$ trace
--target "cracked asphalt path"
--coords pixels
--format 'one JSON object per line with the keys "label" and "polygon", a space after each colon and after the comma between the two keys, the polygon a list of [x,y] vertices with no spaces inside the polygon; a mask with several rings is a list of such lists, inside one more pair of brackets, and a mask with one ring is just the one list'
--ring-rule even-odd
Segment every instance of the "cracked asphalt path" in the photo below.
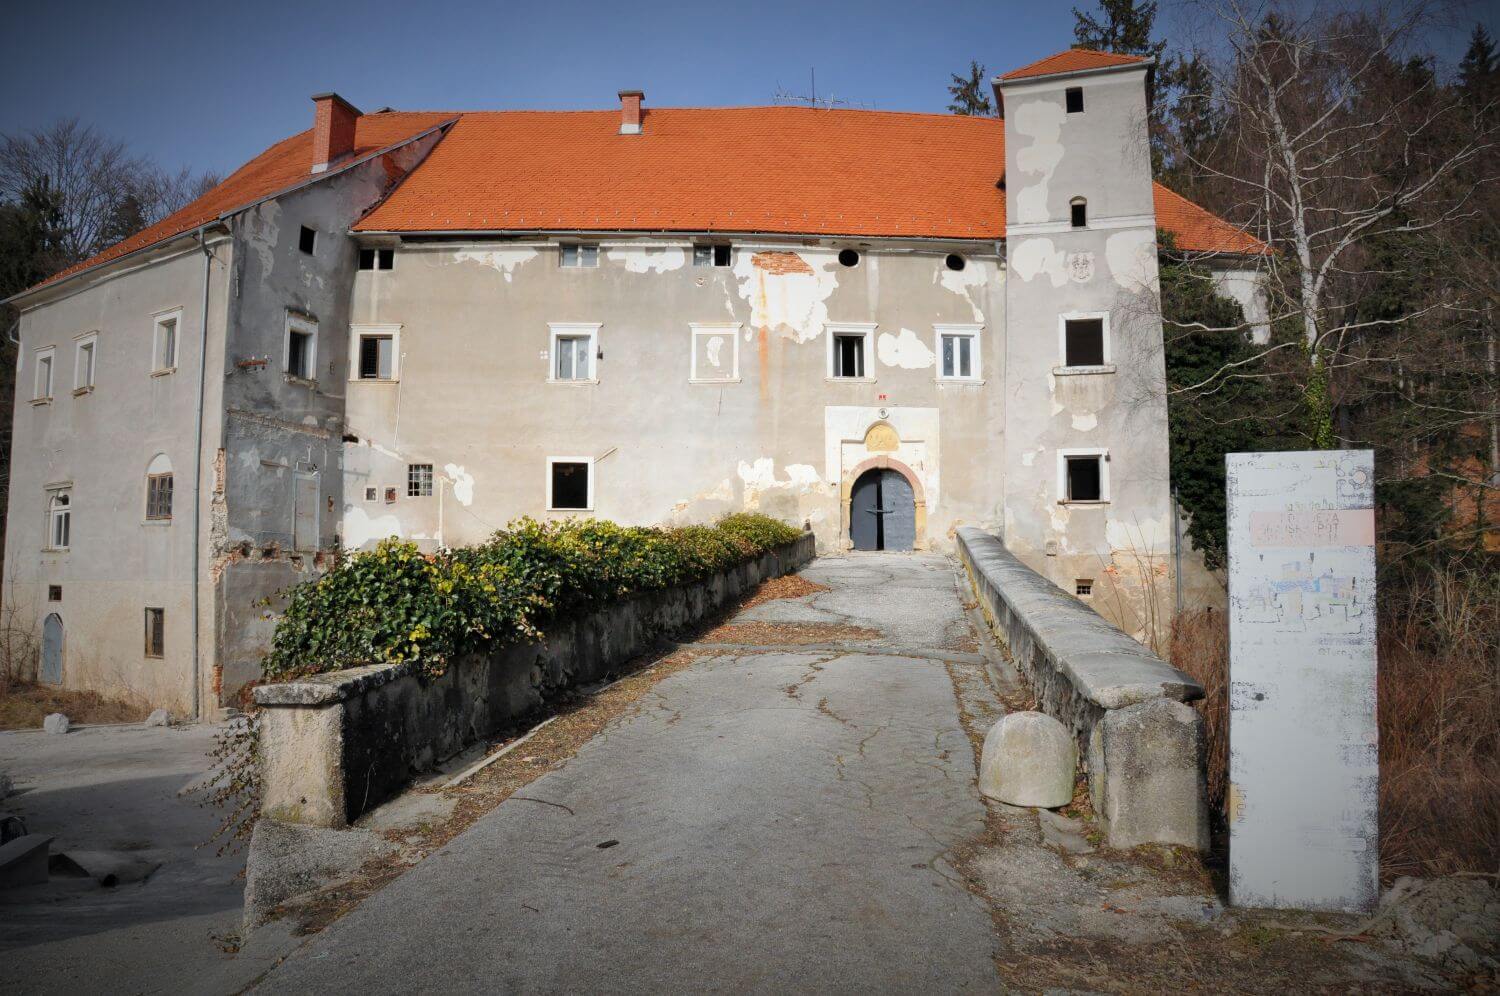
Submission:
{"label": "cracked asphalt path", "polygon": [[259,991],[524,991],[531,992],[996,990],[995,937],[987,904],[967,890],[948,859],[955,848],[982,832],[986,813],[974,786],[974,761],[944,661],[978,659],[950,563],[937,555],[866,554],[816,560],[801,573],[830,590],[798,599],[766,602],[735,616],[734,623],[784,624],[860,635],[793,647],[775,641],[776,625],[749,627],[761,643],[704,642],[706,657],[658,684],[636,709],[587,744],[566,765],[532,782],[457,838],[300,948],[260,982]]}

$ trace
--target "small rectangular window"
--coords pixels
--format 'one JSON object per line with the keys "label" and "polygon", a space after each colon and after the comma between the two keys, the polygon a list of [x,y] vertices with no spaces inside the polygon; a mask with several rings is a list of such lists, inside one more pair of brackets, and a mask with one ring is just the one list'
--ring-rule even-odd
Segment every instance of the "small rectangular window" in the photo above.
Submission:
{"label": "small rectangular window", "polygon": [[153,373],[165,373],[174,370],[177,364],[179,315],[169,315],[156,318],[153,346],[154,351],[153,364]]}
{"label": "small rectangular window", "polygon": [[835,334],[833,338],[833,376],[844,378],[861,378],[865,376],[865,334]]}
{"label": "small rectangular window", "polygon": [[55,348],[48,347],[36,353],[36,364],[33,400],[50,400],[53,396]]}
{"label": "small rectangular window", "polygon": [[145,611],[145,656],[149,658],[164,658],[164,608],[147,607]]}
{"label": "small rectangular window", "polygon": [[358,252],[358,269],[363,270],[374,270],[376,265],[376,251],[373,249],[361,248]]}
{"label": "small rectangular window", "polygon": [[316,233],[313,229],[306,226],[301,226],[299,234],[299,248],[302,253],[309,254],[313,254],[315,250],[316,240]]}
{"label": "small rectangular window", "polygon": [[1101,465],[1103,457],[1096,455],[1087,456],[1070,456],[1066,458],[1066,500],[1071,501],[1099,501],[1103,499]]}
{"label": "small rectangular window", "polygon": [[977,377],[976,363],[977,341],[975,335],[960,333],[944,333],[940,335],[941,359],[941,377],[948,379],[973,379]]}
{"label": "small rectangular window", "polygon": [[1104,342],[1104,321],[1098,318],[1084,319],[1066,319],[1064,327],[1064,365],[1068,367],[1088,367],[1105,365]]}
{"label": "small rectangular window", "polygon": [[572,244],[563,244],[560,248],[560,265],[569,268],[587,268],[598,267],[598,247],[594,245]]}
{"label": "small rectangular window", "polygon": [[377,253],[377,268],[380,270],[392,270],[394,261],[394,249],[380,249]]}
{"label": "small rectangular window", "polygon": [[1088,597],[1092,595],[1093,583],[1092,579],[1077,579],[1075,582],[1075,592],[1078,597]]}
{"label": "small rectangular window", "polygon": [[433,492],[433,464],[409,464],[408,469],[408,497],[422,497],[431,496]]}
{"label": "small rectangular window", "polygon": [[78,340],[77,353],[75,360],[75,392],[87,391],[93,387],[95,383],[97,348],[97,336],[91,335]]}
{"label": "small rectangular window", "polygon": [[1070,114],[1082,113],[1084,109],[1083,92],[1082,87],[1070,87],[1065,90],[1066,112]]}
{"label": "small rectangular window", "polygon": [[146,518],[150,520],[170,519],[172,515],[173,477],[170,473],[148,475],[147,504]]}
{"label": "small rectangular window", "polygon": [[1071,222],[1071,226],[1075,228],[1082,228],[1087,226],[1087,211],[1086,202],[1080,199],[1074,201],[1070,204]]}
{"label": "small rectangular window", "polygon": [[556,380],[589,380],[591,371],[591,357],[590,352],[591,336],[558,335],[555,340],[556,360],[554,374]]}
{"label": "small rectangular window", "polygon": [[287,373],[294,377],[305,379],[313,379],[312,361],[313,335],[305,329],[293,328],[289,333],[287,360]]}
{"label": "small rectangular window", "polygon": [[556,510],[586,510],[592,507],[591,462],[560,459],[550,460],[549,508]]}
{"label": "small rectangular window", "polygon": [[394,338],[389,335],[374,335],[362,334],[359,338],[359,378],[363,380],[392,380],[394,375]]}
{"label": "small rectangular window", "polygon": [[48,602],[60,602],[62,599],[62,585],[48,585]]}
{"label": "small rectangular window", "polygon": [[375,487],[365,487],[364,500],[368,502],[373,502],[378,501],[378,489]]}
{"label": "small rectangular window", "polygon": [[693,266],[714,267],[722,268],[731,266],[731,246],[727,244],[714,244],[710,245],[694,245]]}

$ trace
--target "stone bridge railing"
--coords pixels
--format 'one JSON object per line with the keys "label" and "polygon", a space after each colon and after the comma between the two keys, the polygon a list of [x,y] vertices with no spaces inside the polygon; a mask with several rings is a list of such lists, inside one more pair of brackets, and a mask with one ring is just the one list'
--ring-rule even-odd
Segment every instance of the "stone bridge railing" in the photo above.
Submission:
{"label": "stone bridge railing", "polygon": [[1205,799],[1201,716],[1186,703],[1204,697],[1202,686],[1018,560],[997,537],[970,526],[958,529],[958,550],[986,618],[1046,712],[1061,721],[1077,738],[1087,772],[1092,806],[1106,827],[1111,846],[1130,847],[1143,843],[1167,843],[1206,849],[1209,840]]}

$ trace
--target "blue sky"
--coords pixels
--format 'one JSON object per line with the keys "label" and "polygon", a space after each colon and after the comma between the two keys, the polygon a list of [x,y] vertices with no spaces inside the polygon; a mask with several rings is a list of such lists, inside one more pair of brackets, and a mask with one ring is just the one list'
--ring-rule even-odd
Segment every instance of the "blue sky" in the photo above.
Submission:
{"label": "blue sky", "polygon": [[[334,89],[363,109],[573,109],[614,107],[619,88],[643,88],[650,106],[770,104],[778,88],[805,94],[814,68],[818,91],[884,110],[943,111],[949,76],[977,58],[992,72],[1005,71],[1072,44],[1072,2],[999,0],[823,2],[653,2],[646,0],[463,3],[366,1],[77,3],[31,0],[5,14],[0,69],[0,133],[43,126],[58,118],[77,116],[168,165],[227,173],[273,142],[311,125],[311,93]],[[1171,35],[1175,14],[1166,0],[1157,33]]]}

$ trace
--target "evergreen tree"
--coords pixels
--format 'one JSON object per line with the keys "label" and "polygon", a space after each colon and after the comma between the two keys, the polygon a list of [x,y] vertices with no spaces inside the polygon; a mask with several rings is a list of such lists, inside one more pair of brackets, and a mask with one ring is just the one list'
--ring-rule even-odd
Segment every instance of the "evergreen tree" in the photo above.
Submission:
{"label": "evergreen tree", "polygon": [[954,100],[948,105],[948,109],[952,114],[974,116],[993,116],[995,109],[987,88],[988,84],[985,78],[985,67],[976,61],[971,61],[970,73],[966,76],[952,75],[952,83],[947,87]]}
{"label": "evergreen tree", "polygon": [[1080,47],[1123,54],[1146,56],[1159,61],[1166,46],[1166,41],[1151,41],[1158,3],[1133,0],[1099,0],[1100,19],[1073,7],[1075,40]]}
{"label": "evergreen tree", "polygon": [[1481,106],[1496,99],[1497,80],[1500,76],[1500,61],[1497,57],[1494,42],[1485,27],[1477,23],[1472,34],[1469,47],[1459,64],[1458,85],[1466,100],[1475,106]]}

